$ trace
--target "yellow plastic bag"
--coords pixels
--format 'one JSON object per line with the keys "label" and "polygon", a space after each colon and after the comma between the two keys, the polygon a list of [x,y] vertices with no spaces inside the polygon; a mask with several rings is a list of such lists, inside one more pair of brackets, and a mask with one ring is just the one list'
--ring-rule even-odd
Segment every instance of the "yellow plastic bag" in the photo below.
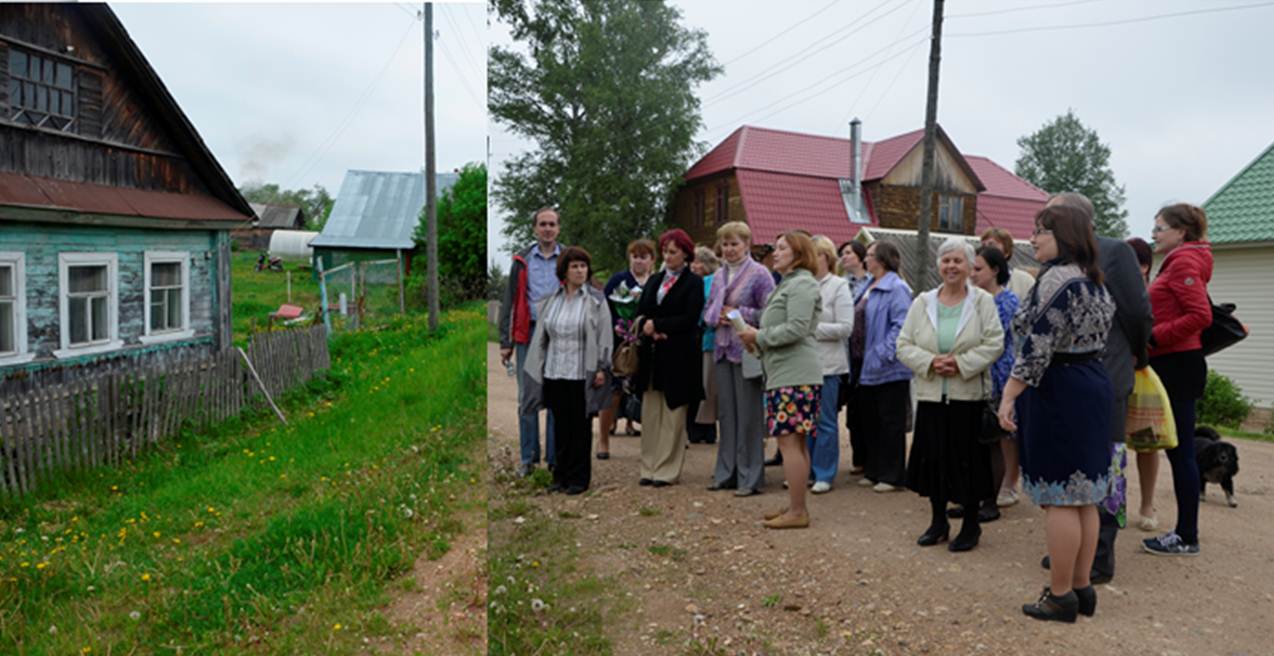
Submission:
{"label": "yellow plastic bag", "polygon": [[1167,392],[1158,376],[1149,366],[1135,372],[1134,388],[1129,400],[1125,427],[1128,447],[1141,452],[1175,448],[1178,444],[1178,438],[1171,406]]}

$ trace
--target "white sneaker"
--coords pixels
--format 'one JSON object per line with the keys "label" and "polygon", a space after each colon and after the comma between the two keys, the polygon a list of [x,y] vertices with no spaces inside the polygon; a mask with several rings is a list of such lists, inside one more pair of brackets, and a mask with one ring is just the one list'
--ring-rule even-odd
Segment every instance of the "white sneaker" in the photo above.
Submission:
{"label": "white sneaker", "polygon": [[865,478],[858,479],[857,484],[864,487],[870,487],[875,484],[869,479],[864,477]]}
{"label": "white sneaker", "polygon": [[1137,525],[1140,530],[1147,532],[1155,532],[1158,528],[1158,521],[1156,516],[1152,515],[1149,516],[1139,515],[1139,517]]}
{"label": "white sneaker", "polygon": [[1006,508],[1015,505],[1019,500],[1016,490],[1010,489],[1005,489],[1000,491],[996,501],[997,507],[1002,508]]}
{"label": "white sneaker", "polygon": [[892,492],[900,489],[888,483],[881,482],[874,485],[873,490],[878,493]]}
{"label": "white sneaker", "polygon": [[823,481],[816,481],[811,488],[811,492],[815,494],[822,494],[830,491],[831,487],[830,483]]}

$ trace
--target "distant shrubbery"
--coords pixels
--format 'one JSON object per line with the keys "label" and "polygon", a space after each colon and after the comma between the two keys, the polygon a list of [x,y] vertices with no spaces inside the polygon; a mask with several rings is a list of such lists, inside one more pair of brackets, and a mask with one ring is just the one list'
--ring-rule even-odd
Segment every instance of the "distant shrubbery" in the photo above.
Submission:
{"label": "distant shrubbery", "polygon": [[1218,426],[1237,427],[1246,420],[1252,409],[1252,402],[1242,395],[1242,390],[1229,378],[1215,371],[1209,370],[1204,396],[1197,405],[1198,414],[1197,423]]}

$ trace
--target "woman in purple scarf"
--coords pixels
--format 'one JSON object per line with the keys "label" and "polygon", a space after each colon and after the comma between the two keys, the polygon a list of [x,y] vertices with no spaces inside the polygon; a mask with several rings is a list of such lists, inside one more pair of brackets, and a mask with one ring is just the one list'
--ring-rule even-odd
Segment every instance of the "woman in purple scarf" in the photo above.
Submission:
{"label": "woman in purple scarf", "polygon": [[717,326],[713,358],[717,387],[717,416],[720,426],[718,453],[711,490],[735,489],[735,495],[740,497],[758,494],[763,483],[764,389],[759,360],[745,352],[728,316],[734,309],[749,326],[758,326],[765,301],[776,285],[768,270],[750,257],[751,231],[746,223],[736,221],[723,224],[716,232],[721,245],[723,265],[716,273],[704,313],[704,324]]}

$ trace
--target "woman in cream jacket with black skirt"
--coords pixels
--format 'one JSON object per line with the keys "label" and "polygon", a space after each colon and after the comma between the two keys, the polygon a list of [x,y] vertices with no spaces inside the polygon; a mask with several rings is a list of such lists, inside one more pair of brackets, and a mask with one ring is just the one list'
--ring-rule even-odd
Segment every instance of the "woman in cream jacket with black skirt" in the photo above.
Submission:
{"label": "woman in cream jacket with black skirt", "polygon": [[[908,487],[930,500],[932,517],[929,527],[916,541],[922,546],[931,546],[949,538],[946,503],[954,501],[976,509],[980,500],[994,494],[994,483],[990,467],[989,446],[979,442],[983,416],[991,390],[988,369],[1003,352],[1004,334],[993,296],[968,282],[974,257],[972,246],[960,238],[950,238],[938,249],[938,270],[942,283],[935,289],[919,295],[912,304],[897,341],[898,358],[915,373],[912,385],[918,400],[913,440],[907,472]],[[959,533],[948,549],[954,552],[971,550],[977,545],[981,532],[976,512],[966,513]]]}

